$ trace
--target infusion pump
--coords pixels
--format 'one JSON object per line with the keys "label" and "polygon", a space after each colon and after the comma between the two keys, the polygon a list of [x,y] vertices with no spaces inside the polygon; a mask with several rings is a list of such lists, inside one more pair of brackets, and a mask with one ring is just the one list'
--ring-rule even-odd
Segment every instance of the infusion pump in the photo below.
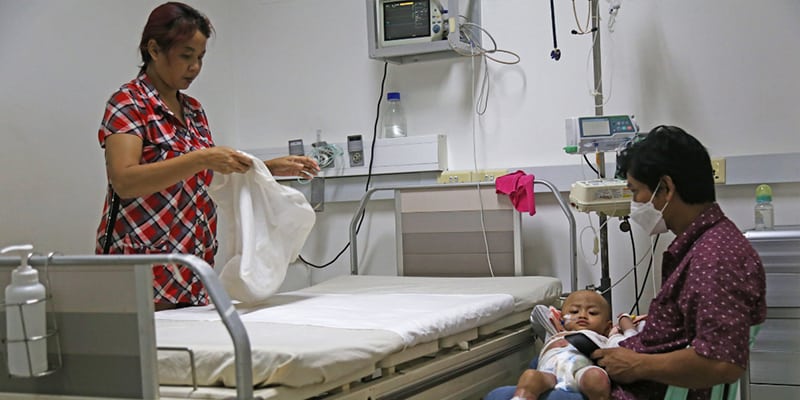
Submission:
{"label": "infusion pump", "polygon": [[620,217],[629,215],[630,211],[630,203],[632,199],[632,193],[628,187],[626,180],[612,179],[592,179],[594,180],[578,181],[572,184],[569,199],[571,205],[581,212],[595,212],[602,213],[608,216],[613,216]]}
{"label": "infusion pump", "polygon": [[568,154],[581,154],[610,151],[616,151],[634,138],[639,132],[638,125],[632,115],[614,115],[610,116],[574,117],[566,119],[566,145],[564,149]]}

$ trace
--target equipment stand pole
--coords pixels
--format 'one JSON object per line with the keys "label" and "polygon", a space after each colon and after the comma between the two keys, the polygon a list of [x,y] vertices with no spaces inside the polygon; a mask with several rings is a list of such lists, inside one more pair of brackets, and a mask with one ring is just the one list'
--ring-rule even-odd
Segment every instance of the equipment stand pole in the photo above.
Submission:
{"label": "equipment stand pole", "polygon": [[[603,101],[601,50],[599,15],[599,0],[590,0],[591,4],[592,38],[593,45],[592,49],[593,59],[594,83],[593,89],[595,113],[596,116],[603,116]],[[604,298],[611,304],[612,294],[610,288],[611,282],[609,268],[608,239],[608,231],[606,222],[608,218],[605,214],[599,212],[600,236],[600,248],[601,270],[600,290],[604,292]],[[600,178],[605,178],[606,174],[605,157],[603,152],[596,152],[596,162]]]}

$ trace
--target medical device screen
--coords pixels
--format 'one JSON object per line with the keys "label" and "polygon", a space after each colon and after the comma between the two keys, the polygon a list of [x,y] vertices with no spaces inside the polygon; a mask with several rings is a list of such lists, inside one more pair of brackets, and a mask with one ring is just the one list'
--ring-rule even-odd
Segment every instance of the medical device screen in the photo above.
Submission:
{"label": "medical device screen", "polygon": [[431,27],[430,0],[402,0],[401,1],[387,2],[383,3],[383,11],[384,39],[385,41],[431,36]]}
{"label": "medical device screen", "polygon": [[582,132],[584,137],[601,136],[607,136],[611,134],[609,122],[607,119],[583,119],[582,122]]}

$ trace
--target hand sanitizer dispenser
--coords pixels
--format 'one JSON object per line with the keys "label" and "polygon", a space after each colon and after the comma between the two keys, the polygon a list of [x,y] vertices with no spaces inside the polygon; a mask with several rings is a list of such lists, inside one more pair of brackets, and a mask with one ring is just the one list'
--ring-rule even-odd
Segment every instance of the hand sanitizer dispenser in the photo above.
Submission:
{"label": "hand sanitizer dispenser", "polygon": [[29,255],[34,246],[28,245],[9,246],[0,250],[0,254],[15,252],[20,252],[20,266],[12,271],[11,282],[5,289],[6,335],[9,374],[16,377],[34,377],[46,371],[48,366],[47,359],[46,328],[46,291],[44,286],[39,282],[37,270],[28,265]]}

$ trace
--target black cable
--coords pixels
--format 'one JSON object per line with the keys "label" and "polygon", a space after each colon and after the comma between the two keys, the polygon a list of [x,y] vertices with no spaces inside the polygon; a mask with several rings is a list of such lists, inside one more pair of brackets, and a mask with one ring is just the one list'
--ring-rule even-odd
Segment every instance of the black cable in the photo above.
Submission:
{"label": "black cable", "polygon": [[600,174],[597,168],[595,168],[589,160],[585,153],[584,152],[583,157],[587,164],[595,173],[599,178],[600,176]]}
{"label": "black cable", "polygon": [[635,309],[636,316],[640,314],[638,297],[637,299],[636,297],[639,286],[638,283],[637,263],[636,250],[633,232],[631,228],[628,231],[630,238],[632,246],[633,263],[634,287],[635,300],[634,304],[631,308],[629,314],[633,314]]}
{"label": "black cable", "polygon": [[[380,96],[377,104],[376,111],[376,116],[373,128],[373,136],[371,146],[371,155],[368,170],[368,174],[366,183],[365,188],[365,192],[369,190],[371,179],[374,159],[376,139],[377,139],[378,126],[380,118],[380,110],[383,98],[385,88],[385,84],[387,77],[388,66],[388,62],[384,62],[384,68],[383,75],[381,85]],[[362,216],[363,219],[363,213]]]}
{"label": "black cable", "polygon": [[650,271],[653,266],[654,258],[654,249],[656,248],[660,235],[657,235],[652,247],[653,251],[651,251],[649,264],[642,282],[641,289],[636,295],[635,301],[638,303],[644,293],[645,287]]}
{"label": "black cable", "polygon": [[[368,169],[368,173],[365,188],[366,193],[369,189],[371,180],[375,150],[375,145],[377,137],[378,126],[380,115],[380,111],[385,89],[385,83],[387,78],[388,66],[388,62],[384,62],[384,67],[379,98],[377,105],[376,116],[373,129],[373,136],[371,146],[371,155]],[[326,267],[336,262],[341,255],[350,247],[351,244],[349,240],[341,251],[330,261],[322,265],[317,265],[310,262],[305,259],[300,254],[298,257],[303,263],[311,267],[321,269]],[[356,230],[356,236],[359,232],[365,215],[366,210],[362,210]]]}

